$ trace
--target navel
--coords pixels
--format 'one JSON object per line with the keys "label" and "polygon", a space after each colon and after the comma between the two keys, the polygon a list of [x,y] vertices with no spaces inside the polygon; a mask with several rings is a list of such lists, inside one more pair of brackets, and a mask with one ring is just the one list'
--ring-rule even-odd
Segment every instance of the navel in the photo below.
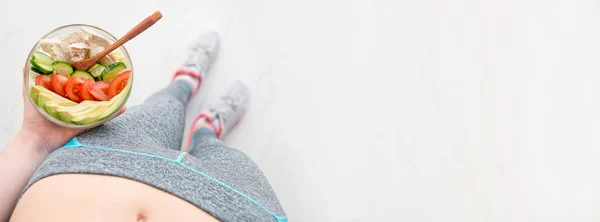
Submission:
{"label": "navel", "polygon": [[136,218],[137,218],[136,222],[147,222],[147,214],[144,212],[138,212]]}

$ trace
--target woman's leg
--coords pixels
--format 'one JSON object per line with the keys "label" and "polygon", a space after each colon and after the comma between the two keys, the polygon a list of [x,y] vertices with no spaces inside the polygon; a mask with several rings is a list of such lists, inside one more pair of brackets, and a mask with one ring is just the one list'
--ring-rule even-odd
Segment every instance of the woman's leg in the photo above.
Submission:
{"label": "woman's leg", "polygon": [[273,214],[280,217],[286,216],[275,194],[268,181],[259,168],[248,156],[238,150],[225,146],[219,138],[226,134],[241,118],[244,114],[248,103],[248,92],[246,88],[243,84],[236,82],[224,96],[208,111],[202,113],[194,125],[189,154],[195,157],[195,161],[189,161],[188,163],[184,157],[184,163],[188,164],[209,176],[224,183],[243,194],[257,203]]}
{"label": "woman's leg", "polygon": [[93,146],[99,146],[124,149],[130,147],[149,148],[165,148],[179,150],[181,143],[184,128],[185,114],[185,108],[193,89],[190,84],[182,80],[178,80],[173,82],[166,88],[154,94],[142,104],[129,109],[122,115],[114,119],[103,125],[84,133],[77,137],[80,143]]}
{"label": "woman's leg", "polygon": [[181,68],[175,73],[172,83],[166,88],[154,94],[142,104],[129,109],[122,115],[101,126],[84,133],[77,137],[78,141],[85,145],[124,149],[143,152],[149,149],[165,149],[180,150],[183,136],[185,120],[185,108],[191,97],[195,94],[218,50],[219,38],[215,32],[204,32],[191,46],[188,53],[188,57]]}

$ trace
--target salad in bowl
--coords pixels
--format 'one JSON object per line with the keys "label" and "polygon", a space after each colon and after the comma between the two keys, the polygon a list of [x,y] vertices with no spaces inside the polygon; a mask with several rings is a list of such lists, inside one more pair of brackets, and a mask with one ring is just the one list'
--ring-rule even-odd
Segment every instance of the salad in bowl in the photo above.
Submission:
{"label": "salad in bowl", "polygon": [[101,124],[113,118],[124,105],[129,97],[133,81],[133,71],[131,61],[126,49],[122,46],[105,56],[87,70],[76,70],[71,64],[88,58],[101,52],[115,42],[116,38],[102,29],[88,25],[67,25],[55,29],[40,39],[29,54],[24,71],[24,80],[30,102],[35,105],[36,109],[52,122],[64,126],[74,128],[90,128]]}

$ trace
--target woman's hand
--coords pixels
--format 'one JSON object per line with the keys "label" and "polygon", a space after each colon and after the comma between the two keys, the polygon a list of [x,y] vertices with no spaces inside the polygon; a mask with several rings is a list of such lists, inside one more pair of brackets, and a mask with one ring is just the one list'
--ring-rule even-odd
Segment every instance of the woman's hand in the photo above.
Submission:
{"label": "woman's hand", "polygon": [[48,154],[65,144],[71,139],[84,131],[83,129],[75,129],[62,127],[53,123],[48,120],[40,113],[36,110],[28,99],[24,87],[23,92],[23,99],[24,107],[23,122],[18,136],[28,138],[34,142],[42,152]]}
{"label": "woman's hand", "polygon": [[[71,139],[85,130],[67,128],[57,125],[48,120],[32,106],[23,88],[24,117],[21,129],[17,135],[0,153],[0,221],[8,221],[18,199],[19,195],[35,171],[49,154],[66,143]],[[119,115],[125,111],[125,107],[117,114]]]}
{"label": "woman's hand", "polygon": [[[47,155],[65,144],[74,137],[86,131],[82,129],[76,129],[63,127],[53,123],[47,119],[35,109],[29,100],[24,87],[23,92],[24,111],[23,122],[20,131],[16,137],[26,138],[35,144],[39,150]],[[125,107],[123,107],[117,116],[125,111]]]}

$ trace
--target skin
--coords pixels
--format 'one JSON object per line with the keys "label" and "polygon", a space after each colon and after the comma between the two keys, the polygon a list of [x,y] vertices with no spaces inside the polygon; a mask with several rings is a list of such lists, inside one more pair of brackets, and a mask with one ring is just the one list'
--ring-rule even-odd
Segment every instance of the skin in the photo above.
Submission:
{"label": "skin", "polygon": [[62,174],[43,179],[30,187],[20,200],[12,215],[11,222],[34,221],[65,222],[94,221],[128,221],[132,222],[161,221],[195,222],[200,221],[218,221],[195,206],[175,196],[139,182],[118,177],[96,175],[74,174]]}
{"label": "skin", "polygon": [[[83,130],[64,128],[54,124],[46,119],[30,104],[23,90],[24,108],[24,117],[21,128],[15,137],[0,153],[0,205],[0,221],[37,221],[135,221],[139,222],[150,221],[186,221],[193,217],[197,221],[218,221],[205,212],[191,204],[177,197],[145,184],[124,178],[108,176],[76,174],[63,174],[48,177],[39,181],[28,189],[19,201],[19,195],[35,171],[43,161],[45,157],[77,135],[83,132]],[[119,114],[125,112],[124,107]]]}

